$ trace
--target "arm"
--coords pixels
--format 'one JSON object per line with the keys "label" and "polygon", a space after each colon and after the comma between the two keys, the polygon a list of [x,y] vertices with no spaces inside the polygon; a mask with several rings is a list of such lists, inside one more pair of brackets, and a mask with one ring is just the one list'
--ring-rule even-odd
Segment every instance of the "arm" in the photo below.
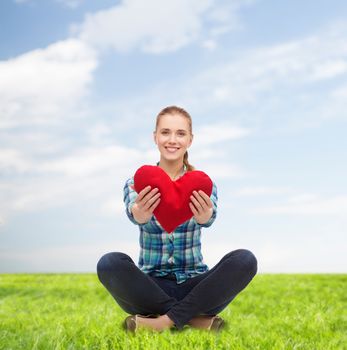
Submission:
{"label": "arm", "polygon": [[132,213],[132,208],[135,202],[137,195],[136,191],[131,187],[134,185],[134,181],[132,177],[126,181],[123,191],[123,200],[125,204],[125,207],[126,213],[131,222],[132,222],[137,225],[139,225],[139,224],[135,219]]}

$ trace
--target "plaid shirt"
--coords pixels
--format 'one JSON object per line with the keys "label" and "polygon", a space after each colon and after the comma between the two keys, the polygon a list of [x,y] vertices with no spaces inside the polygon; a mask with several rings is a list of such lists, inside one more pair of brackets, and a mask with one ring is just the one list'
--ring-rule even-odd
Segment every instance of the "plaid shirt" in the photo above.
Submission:
{"label": "plaid shirt", "polygon": [[188,279],[209,270],[208,266],[204,263],[201,251],[201,227],[208,227],[215,221],[217,210],[217,189],[215,184],[213,183],[212,193],[210,197],[213,204],[213,213],[209,221],[204,224],[198,224],[194,217],[180,225],[170,234],[165,231],[157,220],[153,214],[151,218],[146,224],[139,224],[133,217],[131,210],[137,196],[137,192],[130,187],[135,184],[133,177],[127,180],[124,187],[124,201],[126,208],[126,214],[133,223],[139,226],[140,232],[140,254],[138,263],[138,267],[145,273],[155,276],[164,276],[171,273],[176,275],[177,284],[182,283]]}

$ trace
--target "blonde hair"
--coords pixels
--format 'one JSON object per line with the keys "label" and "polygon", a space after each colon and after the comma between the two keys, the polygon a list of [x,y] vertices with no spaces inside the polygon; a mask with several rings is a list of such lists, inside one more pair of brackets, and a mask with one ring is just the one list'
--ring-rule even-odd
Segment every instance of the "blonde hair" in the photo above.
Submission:
{"label": "blonde hair", "polygon": [[[171,115],[178,114],[186,118],[188,122],[190,134],[192,135],[192,119],[189,113],[184,109],[180,107],[174,106],[168,106],[161,110],[157,116],[156,121],[156,129],[155,127],[156,131],[161,117],[164,115],[171,114]],[[184,155],[183,162],[187,169],[187,171],[191,171],[195,170],[195,167],[189,163],[188,158],[188,151],[186,151]]]}

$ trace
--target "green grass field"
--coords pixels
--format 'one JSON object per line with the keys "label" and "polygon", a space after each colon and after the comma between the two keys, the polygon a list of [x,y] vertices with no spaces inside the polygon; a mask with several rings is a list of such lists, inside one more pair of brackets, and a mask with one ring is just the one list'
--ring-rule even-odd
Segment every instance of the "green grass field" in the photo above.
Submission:
{"label": "green grass field", "polygon": [[122,328],[122,323],[127,314],[118,306],[93,274],[1,274],[0,279],[0,349],[133,349],[264,349],[347,349],[346,300],[347,275],[275,275],[265,274],[256,276],[249,286],[220,314],[228,322],[226,327],[220,334],[212,334],[206,331],[186,327],[180,332],[167,331],[159,333],[143,329],[134,335],[126,333]]}

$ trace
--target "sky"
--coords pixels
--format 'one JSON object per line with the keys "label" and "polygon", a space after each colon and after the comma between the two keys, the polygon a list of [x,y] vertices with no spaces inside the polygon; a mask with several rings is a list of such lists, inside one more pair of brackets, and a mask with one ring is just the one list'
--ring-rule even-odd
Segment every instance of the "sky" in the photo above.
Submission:
{"label": "sky", "polygon": [[2,0],[0,7],[0,272],[95,272],[98,259],[107,252],[118,251],[128,253],[137,264],[139,251],[139,229],[126,217],[123,200],[123,185],[144,164],[154,165],[160,158],[152,137],[157,113],[167,105],[179,105],[192,115],[194,140],[189,150],[189,163],[208,174],[217,185],[219,197],[217,219],[211,227],[202,229],[202,254],[210,269],[228,252],[241,248],[249,249],[257,256],[259,273],[345,273],[347,265],[347,19],[347,2],[340,0],[321,1],[229,0],[116,1],[56,0]]}

